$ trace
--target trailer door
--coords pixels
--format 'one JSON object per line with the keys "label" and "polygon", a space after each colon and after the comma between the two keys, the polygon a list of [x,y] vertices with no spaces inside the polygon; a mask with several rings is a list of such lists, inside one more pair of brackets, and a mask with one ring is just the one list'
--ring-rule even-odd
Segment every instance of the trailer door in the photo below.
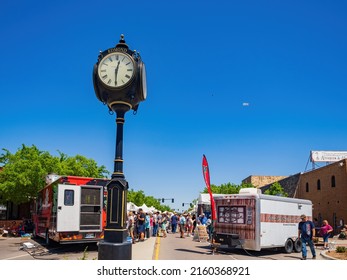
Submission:
{"label": "trailer door", "polygon": [[80,197],[81,197],[80,193],[81,187],[74,185],[66,185],[58,184],[57,217],[57,232],[75,231],[79,231],[80,217]]}

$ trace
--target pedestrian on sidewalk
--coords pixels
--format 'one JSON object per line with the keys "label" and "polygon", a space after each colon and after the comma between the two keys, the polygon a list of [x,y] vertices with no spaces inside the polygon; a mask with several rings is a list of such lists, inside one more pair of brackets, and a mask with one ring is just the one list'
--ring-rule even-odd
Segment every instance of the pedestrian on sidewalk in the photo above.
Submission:
{"label": "pedestrian on sidewalk", "polygon": [[150,238],[150,216],[148,212],[147,211],[145,218],[145,237],[146,239]]}
{"label": "pedestrian on sidewalk", "polygon": [[329,243],[328,239],[329,239],[331,232],[333,232],[333,228],[331,226],[328,222],[327,220],[323,220],[322,225],[320,229],[320,234],[323,238],[324,245],[324,249],[329,249],[328,243]]}
{"label": "pedestrian on sidewalk", "polygon": [[128,233],[132,240],[132,244],[135,244],[134,227],[135,224],[134,215],[132,211],[129,211],[127,222]]}
{"label": "pedestrian on sidewalk", "polygon": [[308,220],[307,215],[303,214],[299,217],[301,218],[301,222],[299,222],[298,227],[298,239],[299,237],[302,243],[302,260],[306,260],[307,256],[307,251],[306,244],[308,244],[310,248],[313,257],[311,258],[316,259],[316,254],[314,245],[312,240],[315,235],[315,227],[313,222]]}
{"label": "pedestrian on sidewalk", "polygon": [[139,212],[137,216],[138,217],[137,228],[138,226],[139,241],[144,241],[145,233],[145,215],[142,208],[141,209],[140,207]]}

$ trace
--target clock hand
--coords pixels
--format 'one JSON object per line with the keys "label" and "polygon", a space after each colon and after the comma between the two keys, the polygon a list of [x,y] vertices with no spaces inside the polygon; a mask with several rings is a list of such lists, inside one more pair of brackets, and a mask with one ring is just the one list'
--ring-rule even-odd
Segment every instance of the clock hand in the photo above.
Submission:
{"label": "clock hand", "polygon": [[118,61],[117,67],[115,69],[115,85],[117,85],[117,78],[118,72],[120,61]]}

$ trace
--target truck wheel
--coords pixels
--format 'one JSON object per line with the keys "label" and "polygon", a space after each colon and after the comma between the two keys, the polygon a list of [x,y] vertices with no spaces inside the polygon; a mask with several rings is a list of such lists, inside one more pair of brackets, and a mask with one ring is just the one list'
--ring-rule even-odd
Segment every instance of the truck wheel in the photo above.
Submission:
{"label": "truck wheel", "polygon": [[294,251],[298,253],[300,253],[302,250],[302,241],[300,239],[296,239],[294,243]]}
{"label": "truck wheel", "polygon": [[287,253],[291,253],[293,252],[294,244],[292,239],[288,238],[285,243],[284,248],[285,252]]}

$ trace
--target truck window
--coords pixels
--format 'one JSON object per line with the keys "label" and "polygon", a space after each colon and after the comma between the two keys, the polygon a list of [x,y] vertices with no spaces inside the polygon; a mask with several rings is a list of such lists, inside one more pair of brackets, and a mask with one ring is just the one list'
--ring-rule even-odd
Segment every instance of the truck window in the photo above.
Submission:
{"label": "truck window", "polygon": [[64,205],[67,206],[73,206],[74,204],[74,190],[64,190]]}
{"label": "truck window", "polygon": [[220,223],[233,224],[245,224],[245,206],[219,206],[218,209],[218,222]]}

